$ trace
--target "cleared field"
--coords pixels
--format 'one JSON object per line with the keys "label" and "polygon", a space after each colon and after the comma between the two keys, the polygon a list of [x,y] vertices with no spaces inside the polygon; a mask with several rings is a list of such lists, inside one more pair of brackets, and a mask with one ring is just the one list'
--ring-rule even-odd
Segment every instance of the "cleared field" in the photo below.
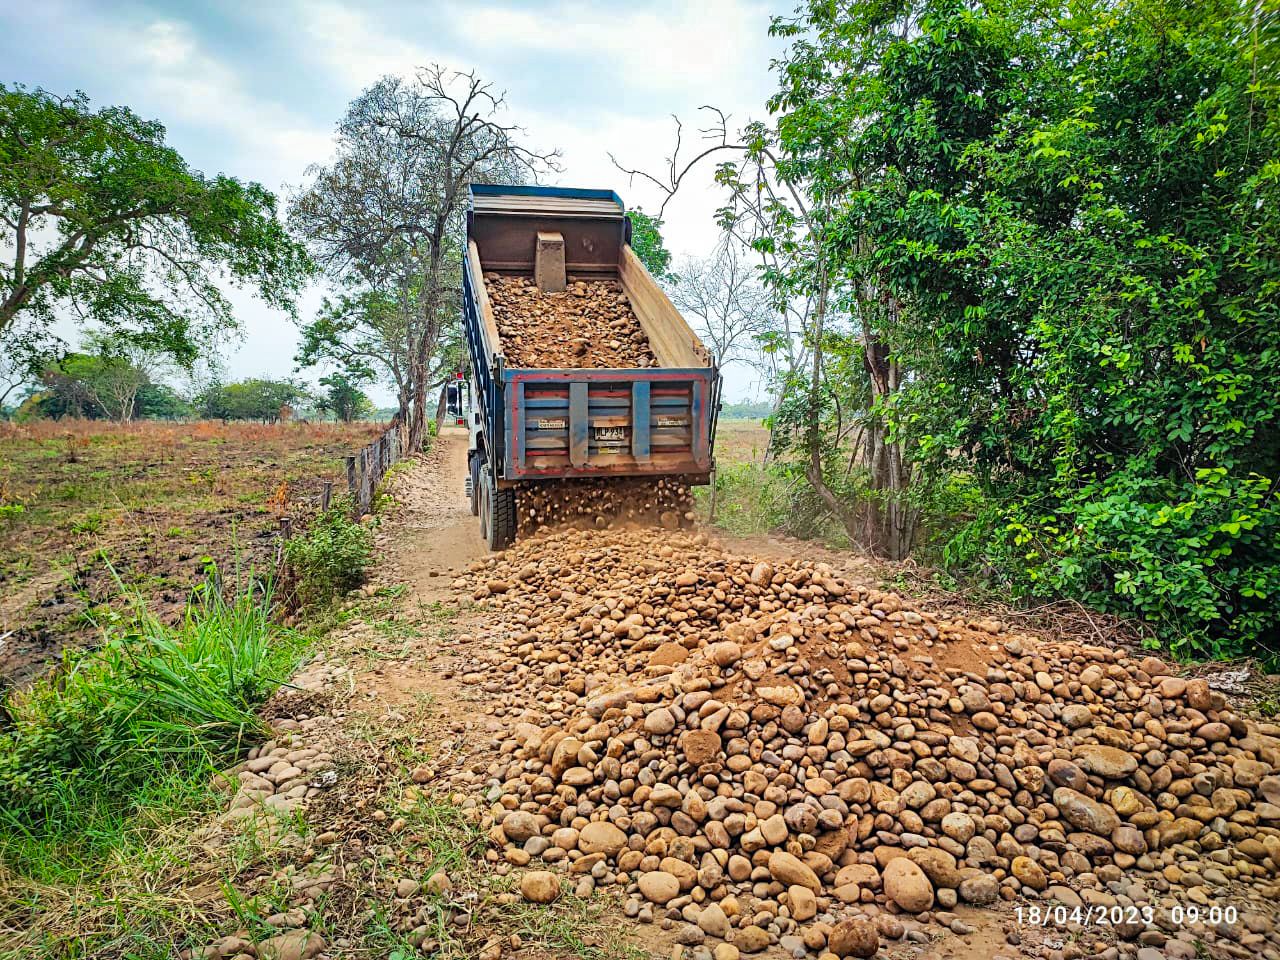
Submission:
{"label": "cleared field", "polygon": [[374,438],[381,428],[376,424],[133,423],[124,425],[60,421],[24,425],[0,424],[0,638],[0,682],[22,682],[57,658],[64,649],[92,642],[104,620],[130,595],[139,597],[164,618],[176,618],[212,563],[224,571],[263,569],[272,557],[280,517],[312,513],[324,479],[339,481],[338,490],[345,490],[343,458]]}
{"label": "cleared field", "polygon": [[722,420],[717,425],[715,453],[718,465],[722,467],[743,464],[763,465],[769,439],[769,430],[758,420]]}

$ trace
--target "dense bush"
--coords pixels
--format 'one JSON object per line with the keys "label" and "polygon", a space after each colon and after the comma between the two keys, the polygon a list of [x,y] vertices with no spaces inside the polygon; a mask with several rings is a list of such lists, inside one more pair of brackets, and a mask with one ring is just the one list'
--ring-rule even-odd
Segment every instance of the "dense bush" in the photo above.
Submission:
{"label": "dense bush", "polygon": [[363,584],[372,553],[372,537],[366,527],[351,519],[349,508],[338,506],[316,517],[303,534],[289,541],[286,547],[286,559],[294,576],[298,598],[303,604],[322,606]]}
{"label": "dense bush", "polygon": [[[805,481],[781,464],[734,463],[721,460],[715,475],[716,499],[716,524],[736,535],[745,536],[766,534],[775,530],[798,537],[816,537],[838,541],[841,533]],[[706,510],[710,505],[710,489],[698,487],[694,491]]]}
{"label": "dense bush", "polygon": [[231,383],[211,383],[195,399],[196,408],[201,416],[210,419],[237,420],[257,420],[270,423],[286,418],[291,407],[307,398],[307,391],[302,385],[292,380],[277,381],[253,378]]}

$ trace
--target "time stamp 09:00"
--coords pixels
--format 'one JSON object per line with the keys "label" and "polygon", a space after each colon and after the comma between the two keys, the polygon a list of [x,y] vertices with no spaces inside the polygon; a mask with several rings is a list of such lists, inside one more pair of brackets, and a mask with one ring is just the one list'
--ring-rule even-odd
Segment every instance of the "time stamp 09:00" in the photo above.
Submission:
{"label": "time stamp 09:00", "polygon": [[1221,923],[1233,924],[1239,919],[1238,907],[1231,905],[1220,905],[1205,906],[1176,904],[1166,908],[1133,905],[1127,906],[1082,905],[1076,906],[1057,904],[1047,906],[1016,905],[1017,924],[1038,927],[1063,926],[1070,924],[1101,926],[1116,926],[1141,923],[1147,925],[1154,924],[1158,913],[1175,926],[1203,923],[1214,925]]}

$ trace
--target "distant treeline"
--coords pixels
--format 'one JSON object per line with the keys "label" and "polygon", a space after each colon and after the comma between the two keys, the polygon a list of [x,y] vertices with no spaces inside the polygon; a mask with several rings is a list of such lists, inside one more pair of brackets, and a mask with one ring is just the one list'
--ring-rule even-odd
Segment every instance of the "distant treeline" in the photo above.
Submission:
{"label": "distant treeline", "polygon": [[346,421],[370,418],[377,411],[358,385],[339,373],[321,379],[322,390],[316,391],[299,381],[252,378],[230,382],[212,381],[183,393],[157,378],[159,370],[152,357],[114,353],[72,352],[44,366],[18,407],[0,412],[17,421],[72,418],[124,422],[140,419],[165,420],[203,419],[248,420],[270,423],[297,417]]}
{"label": "distant treeline", "polygon": [[722,403],[720,414],[721,419],[730,420],[762,420],[772,414],[773,408],[769,402],[752,402]]}

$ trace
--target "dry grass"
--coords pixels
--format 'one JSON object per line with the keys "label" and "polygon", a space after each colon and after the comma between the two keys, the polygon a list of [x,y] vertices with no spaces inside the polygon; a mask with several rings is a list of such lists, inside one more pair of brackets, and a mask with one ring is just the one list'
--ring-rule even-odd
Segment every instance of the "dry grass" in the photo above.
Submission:
{"label": "dry grass", "polygon": [[717,427],[715,452],[718,465],[725,466],[735,466],[741,464],[763,465],[769,441],[769,431],[759,420],[721,420]]}

